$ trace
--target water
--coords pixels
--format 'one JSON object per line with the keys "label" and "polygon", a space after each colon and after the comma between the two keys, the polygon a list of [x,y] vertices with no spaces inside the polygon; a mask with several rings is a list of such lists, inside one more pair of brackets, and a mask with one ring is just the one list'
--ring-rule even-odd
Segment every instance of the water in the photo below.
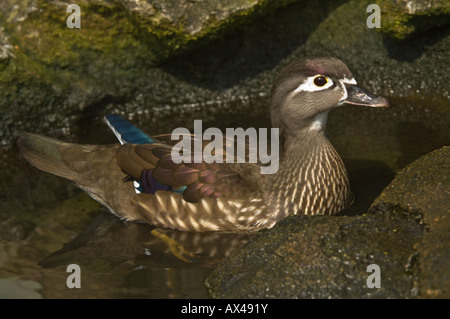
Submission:
{"label": "water", "polygon": [[[0,297],[43,298],[209,298],[203,282],[211,272],[222,260],[250,238],[251,234],[199,234],[171,231],[142,224],[122,222],[69,182],[33,168],[22,158],[16,146],[0,150],[0,185]],[[396,172],[423,154],[450,143],[448,100],[432,107],[427,101],[393,99],[393,109],[371,109],[354,106],[341,107],[331,112],[326,133],[346,163],[356,200],[350,214],[363,214],[381,191],[393,178]],[[163,121],[154,121],[155,111],[132,117],[133,122],[151,134],[170,132],[173,128],[181,126],[193,129],[193,119],[203,119],[203,128],[214,126],[223,130],[227,127],[267,127],[269,123],[266,110],[267,100],[261,98],[239,103],[207,106],[218,108],[217,115],[209,116],[204,106],[186,106],[173,110],[164,110]],[[100,119],[93,118],[70,130],[70,134],[58,137],[75,142],[98,144],[115,143],[114,137]],[[68,265],[74,263],[81,266],[81,289],[69,289],[66,285]],[[174,116],[182,110],[183,116]]]}

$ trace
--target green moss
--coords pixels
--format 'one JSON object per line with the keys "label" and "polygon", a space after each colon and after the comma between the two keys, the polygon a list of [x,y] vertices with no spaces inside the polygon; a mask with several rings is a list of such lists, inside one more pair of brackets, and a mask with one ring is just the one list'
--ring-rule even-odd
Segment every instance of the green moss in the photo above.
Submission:
{"label": "green moss", "polygon": [[64,127],[64,122],[78,111],[86,95],[68,101],[67,96],[88,90],[92,92],[92,96],[96,96],[96,91],[104,91],[115,86],[116,74],[123,75],[124,71],[141,68],[143,62],[154,61],[154,56],[151,50],[135,37],[137,30],[128,20],[124,12],[119,7],[91,4],[86,1],[78,1],[82,9],[81,29],[69,29],[66,24],[67,14],[65,4],[43,1],[38,1],[39,10],[30,13],[26,19],[17,23],[7,23],[8,19],[3,12],[2,24],[12,46],[14,56],[1,63],[0,84],[0,132],[14,132],[26,116],[26,124],[21,128],[26,130],[27,126],[42,120],[42,114],[56,114],[55,122],[41,125],[41,130],[50,125],[54,128]]}
{"label": "green moss", "polygon": [[[128,14],[119,4],[106,2],[98,3],[82,0],[76,2],[81,8],[81,29],[69,29],[66,25],[66,20],[69,15],[66,11],[66,4],[38,0],[37,4],[38,10],[31,13],[20,23],[20,27],[13,23],[4,23],[4,27],[10,36],[10,41],[16,47],[14,63],[2,62],[3,73],[0,77],[0,83],[7,84],[14,80],[25,83],[28,78],[37,78],[52,86],[56,83],[64,89],[71,86],[75,77],[88,74],[100,79],[128,68],[140,68],[143,61],[148,65],[156,64],[175,54],[191,49],[206,42],[221,36],[228,31],[250,22],[253,18],[266,13],[274,6],[272,1],[263,0],[249,10],[243,10],[231,15],[229,19],[205,21],[207,25],[197,34],[191,34],[185,30],[183,23],[171,25],[164,23],[157,25],[149,20]],[[286,0],[276,4],[277,7],[294,1]],[[4,21],[11,20],[11,17],[5,17]]]}
{"label": "green moss", "polygon": [[[66,68],[83,73],[87,67],[101,69],[106,63],[120,63],[126,55],[130,54],[130,58],[141,53],[145,50],[131,51],[142,45],[134,36],[134,29],[120,9],[113,7],[109,8],[94,5],[86,8],[81,4],[82,10],[81,29],[69,29],[66,25],[67,12],[60,13],[62,8],[48,3],[43,3],[41,11],[31,14],[18,31],[11,36],[19,43],[19,48],[38,62],[56,68]],[[90,64],[86,65],[85,58],[90,58]],[[98,54],[102,54],[102,58],[94,59]],[[130,50],[121,50],[128,48]]]}
{"label": "green moss", "polygon": [[407,39],[417,32],[425,31],[433,27],[448,23],[450,14],[450,3],[447,1],[438,1],[434,3],[432,9],[418,10],[412,14],[404,12],[390,0],[377,0],[377,4],[380,6],[381,12],[381,23],[382,25],[379,31],[388,36],[401,40]]}

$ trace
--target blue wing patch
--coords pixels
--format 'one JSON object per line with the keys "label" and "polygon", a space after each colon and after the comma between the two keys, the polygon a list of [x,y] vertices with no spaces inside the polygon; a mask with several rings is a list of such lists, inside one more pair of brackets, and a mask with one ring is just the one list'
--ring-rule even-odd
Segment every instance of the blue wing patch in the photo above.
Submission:
{"label": "blue wing patch", "polygon": [[138,144],[150,144],[158,142],[150,136],[146,134],[138,128],[118,115],[113,114],[109,114],[104,117],[105,121],[112,131],[116,136],[121,144],[129,143]]}

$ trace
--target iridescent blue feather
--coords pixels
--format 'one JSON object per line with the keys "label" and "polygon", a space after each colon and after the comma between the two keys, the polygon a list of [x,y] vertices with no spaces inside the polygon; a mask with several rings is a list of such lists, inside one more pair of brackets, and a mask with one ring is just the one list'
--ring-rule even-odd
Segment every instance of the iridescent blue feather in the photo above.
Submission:
{"label": "iridescent blue feather", "polygon": [[138,128],[118,115],[113,114],[109,114],[104,117],[105,121],[116,136],[121,144],[129,143],[136,144],[150,144],[158,142],[150,136],[146,134]]}

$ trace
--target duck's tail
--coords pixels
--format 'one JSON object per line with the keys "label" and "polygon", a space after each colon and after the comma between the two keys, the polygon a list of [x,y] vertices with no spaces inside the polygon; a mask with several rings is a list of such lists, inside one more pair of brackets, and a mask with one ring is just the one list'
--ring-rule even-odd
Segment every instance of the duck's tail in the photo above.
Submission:
{"label": "duck's tail", "polygon": [[66,143],[55,139],[39,135],[37,134],[25,133],[22,134],[17,143],[23,156],[34,166],[41,170],[72,180],[74,180],[77,174],[64,162],[62,154],[63,150],[68,148],[68,145],[75,146],[75,144]]}

